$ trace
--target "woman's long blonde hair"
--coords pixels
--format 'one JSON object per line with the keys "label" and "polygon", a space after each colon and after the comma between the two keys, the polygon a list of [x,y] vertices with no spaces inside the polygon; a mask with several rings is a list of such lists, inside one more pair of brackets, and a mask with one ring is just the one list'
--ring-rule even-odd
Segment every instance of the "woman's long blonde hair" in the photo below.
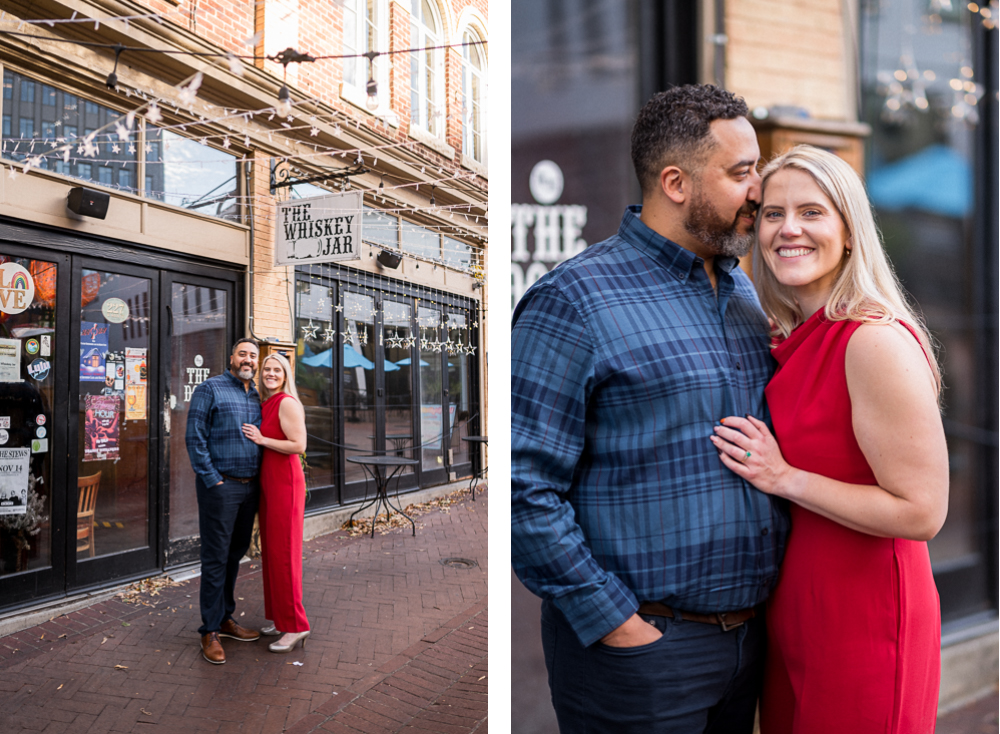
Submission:
{"label": "woman's long blonde hair", "polygon": [[[260,371],[261,369],[260,391],[261,397],[265,400],[269,399],[274,394],[278,392],[285,392],[301,403],[293,380],[291,367],[287,359],[279,353],[272,353],[265,358],[261,364]],[[269,360],[275,360],[282,368],[284,375],[284,380],[281,388],[273,393],[264,385],[263,376],[264,367]]]}
{"label": "woman's long blonde hair", "polygon": [[[901,321],[914,328],[940,391],[941,376],[930,338],[922,319],[907,302],[900,284],[885,254],[869,200],[860,177],[844,160],[824,150],[807,145],[799,145],[770,161],[761,172],[762,201],[769,179],[779,171],[789,168],[808,173],[837,209],[846,228],[852,249],[850,256],[845,252],[840,271],[824,310],[824,317],[829,321],[848,320],[879,324]],[[778,282],[764,260],[759,240],[753,254],[754,283],[764,310],[773,323],[772,335],[786,337],[805,320],[791,290]]]}

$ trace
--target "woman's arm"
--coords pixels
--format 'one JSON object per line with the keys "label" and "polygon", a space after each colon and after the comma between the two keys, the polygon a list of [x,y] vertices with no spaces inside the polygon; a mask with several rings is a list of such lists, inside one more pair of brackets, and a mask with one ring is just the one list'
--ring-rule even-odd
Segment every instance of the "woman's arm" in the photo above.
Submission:
{"label": "woman's arm", "polygon": [[247,438],[259,445],[283,454],[299,454],[306,450],[306,432],[304,410],[299,400],[285,398],[279,405],[279,422],[287,440],[280,440],[263,436],[257,427],[251,424],[244,424],[242,429]]}
{"label": "woman's arm", "polygon": [[924,540],[934,537],[943,525],[947,512],[949,476],[947,450],[933,379],[923,352],[914,338],[899,325],[864,324],[856,330],[847,347],[845,365],[856,439],[878,482],[878,486],[850,484],[791,467],[785,462],[767,426],[756,419],[726,418],[712,438],[725,465],[762,491],[787,498],[805,508],[855,530],[877,536]]}

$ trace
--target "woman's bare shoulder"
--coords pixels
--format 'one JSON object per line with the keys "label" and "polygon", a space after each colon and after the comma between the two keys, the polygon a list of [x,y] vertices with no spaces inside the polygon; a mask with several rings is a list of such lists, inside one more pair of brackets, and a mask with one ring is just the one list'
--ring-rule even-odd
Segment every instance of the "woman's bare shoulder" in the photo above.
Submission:
{"label": "woman's bare shoulder", "polygon": [[862,323],[852,334],[846,348],[845,365],[849,385],[862,387],[867,384],[880,392],[892,385],[899,387],[910,385],[922,388],[927,383],[934,390],[934,380],[928,360],[921,345],[910,331],[897,321],[883,324]]}

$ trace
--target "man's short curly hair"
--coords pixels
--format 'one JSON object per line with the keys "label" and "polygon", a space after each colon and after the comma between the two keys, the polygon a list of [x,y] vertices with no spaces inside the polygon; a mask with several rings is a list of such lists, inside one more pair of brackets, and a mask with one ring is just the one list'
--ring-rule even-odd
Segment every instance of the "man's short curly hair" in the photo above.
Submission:
{"label": "man's short curly hair", "polygon": [[728,120],[748,116],[748,107],[743,99],[727,91],[712,85],[685,85],[668,89],[653,96],[642,108],[634,125],[631,137],[631,152],[634,168],[644,195],[658,185],[659,174],[666,166],[675,165],[690,173],[700,165],[714,144],[710,131],[710,123],[718,119]]}

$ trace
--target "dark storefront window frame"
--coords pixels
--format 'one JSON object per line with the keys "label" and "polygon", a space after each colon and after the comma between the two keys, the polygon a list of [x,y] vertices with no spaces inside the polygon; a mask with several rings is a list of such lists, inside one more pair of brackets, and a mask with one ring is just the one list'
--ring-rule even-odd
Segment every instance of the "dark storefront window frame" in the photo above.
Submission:
{"label": "dark storefront window frame", "polygon": [[[998,233],[998,126],[997,31],[995,25],[988,29],[973,16],[971,58],[975,72],[971,80],[985,89],[975,108],[979,118],[973,133],[971,161],[973,178],[973,212],[968,223],[969,252],[966,258],[968,293],[962,294],[967,300],[967,323],[963,327],[972,333],[973,392],[977,396],[972,425],[949,419],[945,412],[945,432],[950,441],[963,441],[976,446],[976,455],[973,524],[964,529],[976,536],[975,550],[981,558],[982,568],[974,578],[945,563],[943,569],[935,567],[935,579],[942,599],[943,631],[945,635],[982,623],[995,623],[998,609],[998,444],[998,418],[994,407],[998,401]],[[866,63],[870,54],[877,50],[877,39],[862,33],[860,63]],[[877,125],[877,110],[868,106],[873,100],[863,94],[865,119]],[[875,158],[875,135],[866,141],[865,159],[869,165]],[[962,6],[945,20],[958,23],[967,9]],[[949,376],[944,374],[946,406]]]}
{"label": "dark storefront window frame", "polygon": [[[419,332],[416,322],[419,306],[431,305],[446,312],[465,315],[468,319],[467,342],[477,347],[475,355],[461,355],[467,362],[469,401],[468,419],[454,429],[464,435],[479,435],[482,425],[479,368],[480,314],[478,302],[471,298],[411,284],[398,280],[333,264],[300,267],[296,271],[296,282],[332,289],[334,301],[338,303],[346,291],[407,303],[410,307],[414,334]],[[344,418],[345,408],[338,368],[342,363],[339,358],[334,361],[327,390],[327,402],[333,409],[331,431],[333,450],[333,483],[313,487],[306,476],[311,498],[306,509],[307,514],[319,514],[333,507],[357,501],[365,492],[364,487],[345,487],[345,441]],[[405,491],[445,483],[448,478],[443,466],[441,470],[408,472],[400,478],[399,491]],[[479,467],[479,455],[473,454],[472,460],[448,466],[448,470],[460,476],[468,476]],[[310,450],[324,450],[316,436],[310,435],[306,453],[307,462]],[[412,396],[420,395],[419,370],[413,370]],[[333,312],[337,333],[345,330],[343,314]],[[415,427],[419,422],[417,409],[412,412]],[[349,453],[360,455],[374,452],[357,450]],[[457,356],[444,356],[442,362],[454,360]],[[386,451],[393,451],[392,443],[386,443]],[[295,339],[302,337],[297,325]],[[413,436],[420,436],[419,430],[415,430]],[[420,351],[416,350],[418,365]],[[446,404],[447,396],[441,399]]]}
{"label": "dark storefront window frame", "polygon": [[[105,573],[78,573],[69,559],[75,557],[76,486],[74,481],[76,470],[76,432],[77,413],[70,398],[73,391],[67,383],[57,390],[49,435],[53,458],[53,486],[61,488],[51,501],[49,522],[52,526],[51,565],[0,578],[0,608],[4,611],[140,579],[177,564],[169,558],[169,480],[166,456],[156,475],[150,475],[150,552],[137,563],[118,562],[125,554],[106,555]],[[73,281],[73,269],[89,263],[103,264],[112,269],[129,269],[147,273],[161,291],[168,280],[202,281],[209,277],[232,288],[232,308],[227,318],[231,334],[238,334],[239,325],[245,323],[245,285],[239,266],[102,237],[31,224],[0,216],[0,244],[9,256],[48,260],[59,263],[55,317],[63,330],[62,345],[58,347],[53,367],[56,375],[66,375],[70,365],[79,364],[71,354],[69,335],[80,320],[72,315],[79,291]],[[161,302],[157,311],[159,337],[154,344],[162,354],[169,339],[167,304]],[[162,397],[154,384],[158,381],[151,373],[148,410],[155,411]],[[158,419],[152,436],[159,448],[166,440],[164,421]],[[183,431],[185,427],[173,425],[172,431]],[[196,552],[180,562],[196,559]]]}

